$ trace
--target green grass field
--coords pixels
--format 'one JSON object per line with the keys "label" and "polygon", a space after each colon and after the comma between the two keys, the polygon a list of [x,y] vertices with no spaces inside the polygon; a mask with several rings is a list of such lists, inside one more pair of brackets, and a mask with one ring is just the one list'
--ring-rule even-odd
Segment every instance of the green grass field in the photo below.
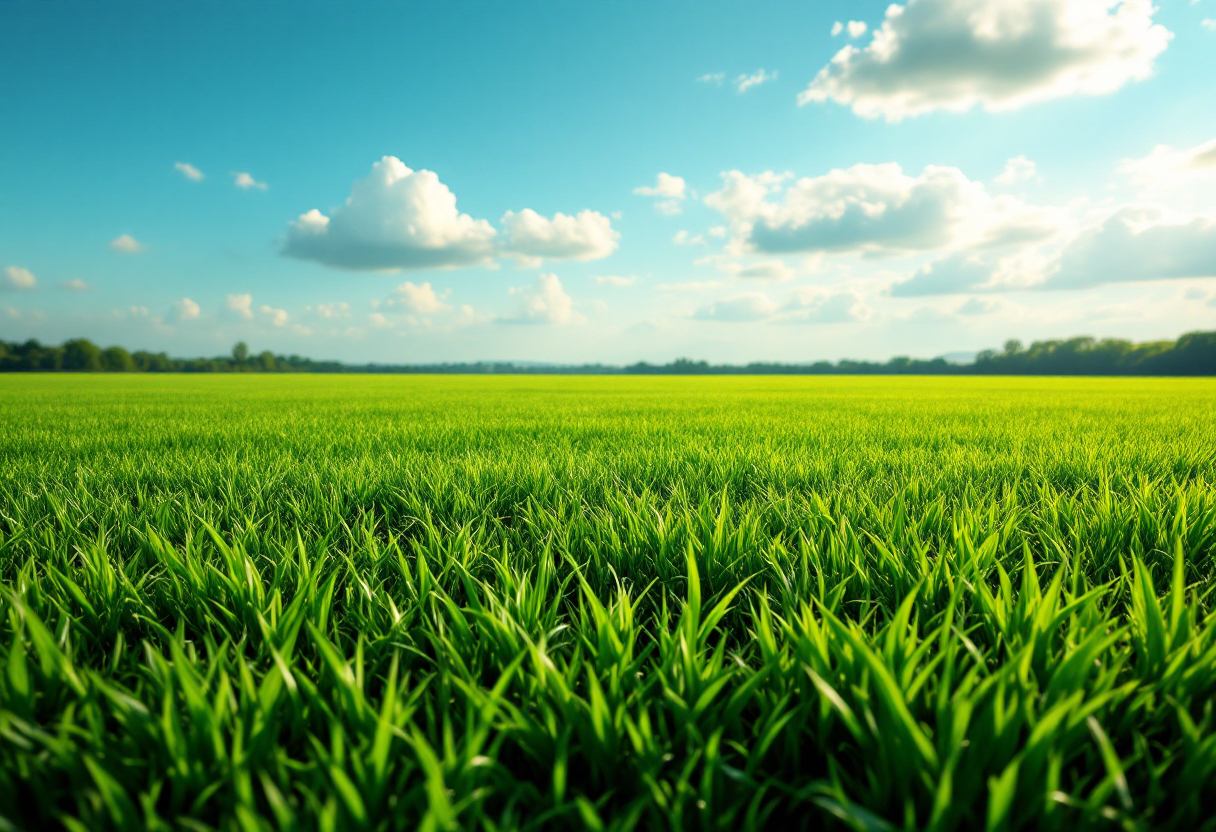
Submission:
{"label": "green grass field", "polygon": [[0,376],[0,830],[726,829],[1216,829],[1216,381],[1151,379],[60,376]]}

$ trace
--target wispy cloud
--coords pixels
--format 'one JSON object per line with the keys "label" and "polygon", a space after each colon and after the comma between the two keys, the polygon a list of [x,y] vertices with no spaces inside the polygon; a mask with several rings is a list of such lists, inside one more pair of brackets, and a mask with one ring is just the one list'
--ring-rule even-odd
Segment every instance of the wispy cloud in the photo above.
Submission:
{"label": "wispy cloud", "polygon": [[750,75],[744,74],[737,77],[734,82],[736,88],[738,93],[742,94],[752,87],[775,80],[779,77],[776,71],[769,73],[762,68]]}
{"label": "wispy cloud", "polygon": [[176,170],[180,172],[188,180],[196,182],[200,181],[205,178],[203,173],[197,168],[191,164],[184,162],[176,162],[174,166]]}

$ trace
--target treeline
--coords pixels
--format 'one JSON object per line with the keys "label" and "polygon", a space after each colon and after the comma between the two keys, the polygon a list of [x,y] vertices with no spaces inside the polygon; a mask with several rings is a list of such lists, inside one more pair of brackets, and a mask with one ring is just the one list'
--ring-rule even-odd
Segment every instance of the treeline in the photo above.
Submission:
{"label": "treeline", "polygon": [[103,349],[86,339],[71,339],[58,346],[43,345],[32,339],[21,343],[0,341],[0,372],[176,372],[199,373],[234,372],[347,372],[350,368],[336,361],[316,361],[295,355],[284,356],[265,351],[252,355],[243,341],[234,347],[231,355],[212,358],[173,358],[162,352],[136,351],[131,353],[118,345]]}
{"label": "treeline", "polygon": [[573,365],[519,364],[508,362],[482,362],[408,365],[346,364],[334,361],[316,361],[296,355],[276,355],[266,351],[253,355],[243,341],[235,345],[230,355],[211,358],[174,359],[162,352],[128,351],[120,347],[101,348],[86,339],[73,339],[56,346],[45,346],[34,340],[18,343],[0,341],[0,372],[41,371],[111,372],[242,372],[522,374],[740,375],[884,374],[931,375],[1133,375],[1200,376],[1216,375],[1216,332],[1193,332],[1172,341],[1137,343],[1119,339],[1078,338],[1033,342],[1028,349],[1018,340],[1007,341],[1002,350],[984,350],[969,364],[950,363],[941,357],[929,360],[898,356],[886,362],[846,361],[801,364],[753,363],[742,365],[715,365],[683,358],[661,366],[642,362],[624,367],[598,364]]}

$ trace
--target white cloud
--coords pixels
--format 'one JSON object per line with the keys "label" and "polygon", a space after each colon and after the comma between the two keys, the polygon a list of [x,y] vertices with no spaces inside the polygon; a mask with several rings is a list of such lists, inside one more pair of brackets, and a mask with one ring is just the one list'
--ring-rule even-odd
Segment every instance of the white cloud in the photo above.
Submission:
{"label": "white cloud", "polygon": [[75,292],[80,292],[88,290],[90,287],[88,283],[78,278],[73,278],[66,281],[62,284],[62,288]]}
{"label": "white cloud", "polygon": [[254,316],[251,306],[252,302],[252,295],[247,294],[231,294],[226,297],[226,308],[230,311],[243,318],[250,319]]}
{"label": "white cloud", "polygon": [[656,184],[652,187],[639,187],[634,189],[633,193],[638,195],[659,198],[655,204],[655,208],[660,214],[669,215],[676,215],[682,212],[681,202],[686,198],[686,181],[681,177],[661,172],[657,176]]}
{"label": "white cloud", "polygon": [[1158,207],[1124,206],[1100,221],[1072,233],[1065,243],[1046,252],[1031,248],[994,261],[983,255],[967,251],[950,254],[923,266],[910,277],[891,286],[890,294],[896,298],[987,291],[1079,289],[1102,285],[1193,278],[1216,277],[1216,217],[1164,214]]}
{"label": "white cloud", "polygon": [[784,177],[771,173],[750,177],[735,170],[722,174],[725,187],[705,198],[706,204],[722,213],[730,221],[735,237],[730,247],[732,253],[855,252],[887,254],[1023,242],[1048,236],[1053,229],[1049,212],[1008,196],[991,197],[981,183],[970,180],[957,168],[929,166],[917,177],[906,175],[898,164],[891,163],[874,165],[862,164],[820,176],[800,179],[788,187],[780,203],[765,198],[781,189]]}
{"label": "white cloud", "polygon": [[763,294],[754,292],[736,295],[702,306],[694,312],[693,317],[699,320],[739,323],[764,321],[773,316],[779,310],[779,305]]}
{"label": "white cloud", "polygon": [[1177,150],[1167,145],[1157,145],[1148,156],[1138,159],[1125,159],[1120,166],[1118,171],[1138,186],[1146,189],[1156,189],[1184,184],[1206,179],[1216,179],[1216,138],[1188,149]]}
{"label": "white cloud", "polygon": [[1008,185],[1014,184],[1032,179],[1037,175],[1037,166],[1035,162],[1022,155],[1008,159],[1000,174],[994,180],[997,184]]}
{"label": "white cloud", "polygon": [[855,39],[860,37],[866,33],[868,26],[864,21],[849,21],[846,27],[849,37]]}
{"label": "white cloud", "polygon": [[680,230],[673,236],[672,241],[675,245],[683,246],[694,245],[701,245],[705,243],[703,235],[690,235],[688,231],[684,230]]}
{"label": "white cloud", "polygon": [[718,85],[722,84],[725,78],[725,73],[718,72],[720,73],[709,73],[701,76],[696,79],[698,82],[705,83],[710,83]]}
{"label": "white cloud", "polygon": [[1124,208],[1099,225],[1084,232],[1061,253],[1058,268],[1045,283],[1045,288],[1082,288],[1099,284],[1216,276],[1216,217],[1195,217],[1184,220],[1163,217],[1156,210],[1132,206]]}
{"label": "white cloud", "polygon": [[113,250],[127,254],[136,254],[144,251],[144,245],[129,235],[124,234],[110,242],[110,246]]}
{"label": "white cloud", "polygon": [[267,183],[258,181],[250,174],[246,172],[233,172],[234,181],[234,185],[243,190],[255,189],[265,191],[268,187]]}
{"label": "white cloud", "polygon": [[4,279],[0,287],[8,289],[23,290],[28,290],[36,287],[37,281],[33,273],[29,270],[25,268],[17,266],[7,266],[4,271]]}
{"label": "white cloud", "polygon": [[344,302],[335,302],[331,303],[320,303],[311,309],[320,317],[325,319],[346,318],[350,317],[350,307],[348,303]]}
{"label": "white cloud", "polygon": [[200,306],[190,298],[186,297],[174,303],[175,311],[175,317],[182,321],[199,319],[200,314]]}
{"label": "white cloud", "polygon": [[519,212],[506,212],[501,221],[505,238],[504,251],[526,265],[537,265],[544,259],[592,260],[606,257],[618,247],[619,233],[612,229],[609,218],[595,211],[585,210],[572,217],[558,212],[551,221],[529,208]]}
{"label": "white cloud", "polygon": [[143,306],[132,306],[129,310],[130,317],[143,318],[149,317],[149,311],[147,307]]}
{"label": "white cloud", "polygon": [[1212,32],[1216,32],[1216,19],[1203,19],[1201,23],[1202,28]]}
{"label": "white cloud", "polygon": [[1154,21],[1152,0],[1004,0],[1000,3],[971,0],[912,0],[887,7],[885,20],[864,49],[849,45],[840,50],[799,97],[799,103],[832,101],[850,106],[858,116],[896,121],[935,110],[962,112],[979,105],[990,111],[1010,110],[1035,102],[1079,94],[1108,94],[1131,82],[1151,76],[1155,59],[1165,50],[1173,34]]}
{"label": "white cloud", "polygon": [[735,79],[734,84],[738,93],[742,94],[752,87],[778,79],[778,74],[776,71],[769,73],[762,68],[750,75],[744,74],[740,75]]}
{"label": "white cloud", "polygon": [[838,36],[844,29],[844,25],[840,21],[836,21],[831,28],[831,36],[834,37]]}
{"label": "white cloud", "polygon": [[415,314],[424,315],[436,314],[452,308],[443,302],[435,292],[429,282],[419,285],[406,281],[398,286],[394,291],[396,302],[410,312]]}
{"label": "white cloud", "polygon": [[593,277],[597,284],[608,286],[615,288],[622,288],[630,286],[637,282],[637,275],[624,276],[612,275],[598,275]]}
{"label": "white cloud", "polygon": [[457,212],[455,195],[429,170],[413,171],[395,157],[387,156],[375,163],[369,176],[356,182],[347,201],[328,216],[313,208],[291,224],[282,252],[287,256],[316,261],[328,266],[356,270],[387,270],[455,267],[485,264],[492,260],[496,232],[488,222]]}
{"label": "white cloud", "polygon": [[763,293],[755,292],[742,293],[704,305],[694,311],[693,319],[731,323],[774,322],[798,324],[830,324],[868,320],[872,311],[852,292],[834,292],[808,288],[797,292],[783,303],[776,302]]}
{"label": "white cloud", "polygon": [[961,293],[979,288],[993,277],[994,267],[978,255],[962,253],[948,256],[924,265],[906,280],[898,282],[891,287],[891,295],[897,297],[911,297]]}
{"label": "white cloud", "polygon": [[574,311],[572,298],[565,292],[556,274],[540,274],[536,286],[512,292],[522,296],[522,307],[516,315],[498,319],[507,323],[568,325],[585,323],[585,319]]}
{"label": "white cloud", "polygon": [[827,324],[869,320],[872,312],[853,292],[827,292],[812,289],[802,291],[782,306],[781,320],[792,323]]}
{"label": "white cloud", "polygon": [[272,325],[276,327],[285,327],[291,318],[285,309],[272,308],[268,305],[263,305],[259,308],[262,315],[269,319]]}
{"label": "white cloud", "polygon": [[188,163],[182,162],[176,162],[174,166],[176,170],[180,172],[187,179],[194,182],[201,181],[205,176],[199,169]]}
{"label": "white cloud", "polygon": [[376,328],[390,328],[395,325],[382,313],[378,312],[369,314],[368,319],[372,326]]}
{"label": "white cloud", "polygon": [[638,195],[652,197],[683,200],[686,195],[686,182],[682,177],[660,172],[656,178],[656,184],[652,187],[648,186],[638,187],[634,189],[633,193]]}

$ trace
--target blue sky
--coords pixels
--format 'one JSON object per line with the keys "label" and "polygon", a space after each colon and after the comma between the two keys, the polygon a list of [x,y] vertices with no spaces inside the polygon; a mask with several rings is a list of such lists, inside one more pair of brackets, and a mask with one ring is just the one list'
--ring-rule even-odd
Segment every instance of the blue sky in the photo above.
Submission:
{"label": "blue sky", "polygon": [[497,359],[626,362],[688,356],[728,362],[928,356],[1077,333],[1151,340],[1216,325],[1216,0],[914,0],[888,10],[887,3],[532,3],[4,3],[0,19],[0,338],[56,341],[75,336],[183,355],[224,353],[239,338],[259,350],[385,362]]}

